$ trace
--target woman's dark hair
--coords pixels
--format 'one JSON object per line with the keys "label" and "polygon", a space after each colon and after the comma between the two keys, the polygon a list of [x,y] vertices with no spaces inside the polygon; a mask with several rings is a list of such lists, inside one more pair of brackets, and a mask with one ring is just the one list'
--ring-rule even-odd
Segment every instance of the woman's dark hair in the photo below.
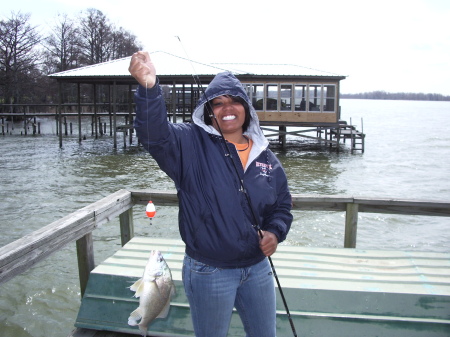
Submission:
{"label": "woman's dark hair", "polygon": [[[247,129],[250,123],[251,118],[249,106],[247,102],[242,97],[238,96],[233,96],[225,95],[225,96],[230,98],[234,101],[232,102],[237,102],[241,104],[244,108],[245,112],[245,120],[242,127],[243,127],[243,132],[247,131]],[[212,110],[212,100],[210,100],[204,104],[204,121],[206,125],[212,125],[212,120],[210,116],[212,113],[211,108]]]}

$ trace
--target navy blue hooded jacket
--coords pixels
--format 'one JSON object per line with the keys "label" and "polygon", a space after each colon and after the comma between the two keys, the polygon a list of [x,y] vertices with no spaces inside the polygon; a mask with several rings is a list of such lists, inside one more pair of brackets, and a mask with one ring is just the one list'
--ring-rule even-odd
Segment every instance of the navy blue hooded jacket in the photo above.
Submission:
{"label": "navy blue hooded jacket", "polygon": [[[186,252],[189,256],[206,264],[221,268],[247,267],[259,262],[265,258],[259,246],[259,236],[253,225],[253,218],[244,194],[239,186],[242,178],[262,230],[273,232],[280,242],[285,239],[292,223],[291,206],[291,198],[285,173],[278,159],[268,147],[268,142],[260,128],[257,115],[240,81],[229,72],[217,74],[206,90],[206,96],[200,100],[193,114],[193,123],[169,123],[167,117],[167,111],[159,84],[148,90],[140,85],[135,95],[136,109],[135,129],[140,142],[150,153],[162,169],[175,183],[179,200],[179,228],[181,236],[186,245]],[[252,139],[253,144],[245,171],[234,145],[228,143],[232,159],[225,155],[226,151],[223,141],[216,129],[204,123],[203,112],[206,101],[222,95],[239,96],[246,100],[250,108],[251,122],[245,134]],[[239,172],[238,177],[231,161],[234,160]]]}

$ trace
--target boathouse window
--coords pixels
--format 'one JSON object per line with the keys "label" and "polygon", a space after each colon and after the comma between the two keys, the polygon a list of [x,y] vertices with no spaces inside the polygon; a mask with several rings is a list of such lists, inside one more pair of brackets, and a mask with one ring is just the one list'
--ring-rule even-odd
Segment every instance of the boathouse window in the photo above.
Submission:
{"label": "boathouse window", "polygon": [[306,108],[308,112],[335,112],[336,90],[336,85],[308,84],[308,97],[307,101],[310,102]]}
{"label": "boathouse window", "polygon": [[257,110],[262,111],[264,108],[264,84],[249,84],[247,88],[247,92],[251,99],[253,107]]}
{"label": "boathouse window", "polygon": [[277,111],[279,110],[278,105],[279,98],[278,97],[278,84],[267,84],[266,87],[266,111]]}
{"label": "boathouse window", "polygon": [[336,96],[336,84],[302,84],[296,83],[292,84],[284,83],[282,84],[243,84],[246,90],[256,111],[289,111],[317,113],[324,112],[335,112]]}
{"label": "boathouse window", "polygon": [[309,109],[307,110],[314,112],[320,112],[321,98],[322,89],[321,91],[321,85],[311,85],[310,83],[309,88]]}
{"label": "boathouse window", "polygon": [[329,112],[328,111],[332,112],[335,111],[335,97],[336,89],[334,85],[324,85],[324,104],[323,111]]}
{"label": "boathouse window", "polygon": [[292,102],[291,104],[292,99],[293,89],[292,91],[293,85],[291,84],[282,84],[281,86],[280,95],[281,103],[280,110],[285,111],[292,111]]}
{"label": "boathouse window", "polygon": [[307,85],[305,84],[296,84],[295,87],[295,111],[306,111],[306,89]]}

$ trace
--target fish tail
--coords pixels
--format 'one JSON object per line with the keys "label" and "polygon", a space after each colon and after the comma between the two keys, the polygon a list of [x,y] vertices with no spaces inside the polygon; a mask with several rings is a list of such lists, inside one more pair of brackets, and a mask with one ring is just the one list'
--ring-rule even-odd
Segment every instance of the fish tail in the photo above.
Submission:
{"label": "fish tail", "polygon": [[140,330],[142,336],[147,336],[147,326],[139,326],[139,330]]}
{"label": "fish tail", "polygon": [[140,321],[142,318],[142,314],[138,307],[137,309],[133,311],[130,315],[128,319],[128,324],[131,326],[136,326],[140,323],[137,322]]}

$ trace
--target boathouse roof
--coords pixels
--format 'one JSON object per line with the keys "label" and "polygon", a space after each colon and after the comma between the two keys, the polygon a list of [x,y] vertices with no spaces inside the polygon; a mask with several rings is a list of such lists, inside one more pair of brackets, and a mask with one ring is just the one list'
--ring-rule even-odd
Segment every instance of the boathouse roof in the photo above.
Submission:
{"label": "boathouse roof", "polygon": [[[294,78],[310,78],[319,77],[323,79],[343,80],[345,76],[292,64],[269,64],[247,63],[204,63],[192,60],[162,51],[156,51],[150,53],[152,59],[155,64],[158,76],[161,83],[168,81],[182,81],[192,82],[192,75],[197,74],[203,81],[209,81],[218,73],[224,71],[230,71],[236,75],[239,79],[249,79],[256,78],[260,79],[283,78],[289,79]],[[131,56],[106,62],[65,71],[49,75],[49,77],[62,81],[91,83],[96,82],[102,83],[115,81],[118,84],[135,84],[135,79],[129,74],[128,69]]]}

